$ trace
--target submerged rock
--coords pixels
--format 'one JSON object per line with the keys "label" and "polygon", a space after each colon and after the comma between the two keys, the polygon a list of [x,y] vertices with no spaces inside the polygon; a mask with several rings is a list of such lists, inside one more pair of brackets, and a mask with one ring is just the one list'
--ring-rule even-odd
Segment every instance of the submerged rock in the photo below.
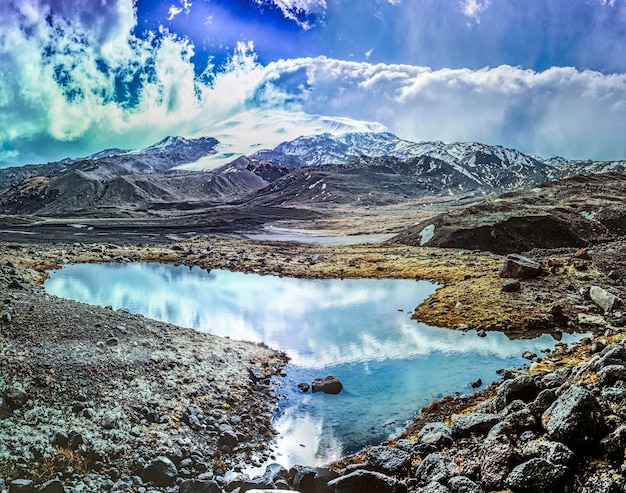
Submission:
{"label": "submerged rock", "polygon": [[339,394],[343,388],[342,384],[337,377],[333,375],[331,375],[321,378],[317,378],[313,381],[312,386],[312,393],[323,392],[329,394]]}

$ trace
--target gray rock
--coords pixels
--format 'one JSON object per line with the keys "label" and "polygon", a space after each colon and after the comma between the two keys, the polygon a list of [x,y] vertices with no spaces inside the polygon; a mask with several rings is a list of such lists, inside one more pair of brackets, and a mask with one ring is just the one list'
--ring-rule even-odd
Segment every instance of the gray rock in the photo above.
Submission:
{"label": "gray rock", "polygon": [[178,475],[177,468],[171,460],[164,456],[159,456],[150,462],[143,470],[142,479],[147,482],[149,482],[157,486],[170,486],[175,482]]}
{"label": "gray rock", "polygon": [[500,271],[499,276],[505,278],[519,278],[523,279],[532,278],[538,276],[543,272],[540,264],[533,260],[523,256],[515,254],[509,254]]}
{"label": "gray rock", "polygon": [[460,416],[454,423],[453,427],[454,437],[468,437],[472,434],[486,435],[490,429],[500,421],[499,415],[491,413],[484,413],[474,412],[468,415]]}
{"label": "gray rock", "polygon": [[554,464],[542,458],[534,458],[515,467],[511,472],[506,479],[506,484],[513,492],[518,493],[526,492],[533,493],[557,493],[563,491],[564,480],[569,471],[567,467],[558,464]]}
{"label": "gray rock", "polygon": [[551,438],[571,446],[582,445],[599,441],[605,429],[605,423],[601,407],[591,392],[579,385],[573,385],[556,399],[556,401],[542,414],[542,426]]}
{"label": "gray rock", "polygon": [[608,365],[597,372],[597,377],[600,384],[604,386],[609,386],[613,385],[616,381],[626,381],[626,366],[622,365]]}
{"label": "gray rock", "polygon": [[456,476],[448,479],[448,487],[451,493],[480,493],[480,489],[478,485],[472,480],[465,476]]}
{"label": "gray rock", "polygon": [[410,453],[397,448],[382,446],[374,446],[367,451],[366,458],[366,468],[383,473],[387,475],[398,475],[408,471],[411,465],[412,457]]}
{"label": "gray rock", "polygon": [[606,313],[608,313],[618,308],[621,304],[621,300],[617,296],[598,286],[591,286],[589,290],[589,294],[592,301],[597,305]]}
{"label": "gray rock", "polygon": [[336,493],[406,493],[407,489],[406,484],[396,479],[377,472],[361,470],[357,470],[347,475],[334,479],[327,484]]}
{"label": "gray rock", "polygon": [[342,384],[336,376],[332,375],[327,376],[322,378],[317,378],[313,381],[312,386],[312,393],[323,392],[329,394],[339,394],[343,388]]}
{"label": "gray rock", "polygon": [[294,489],[303,493],[316,493],[316,484],[315,480],[318,475],[317,471],[315,468],[307,466],[299,466],[296,471],[294,475],[293,481],[293,485]]}
{"label": "gray rock", "polygon": [[222,493],[222,490],[216,482],[211,480],[203,480],[193,479],[184,481],[180,484],[179,493]]}
{"label": "gray rock", "polygon": [[592,477],[587,479],[583,485],[576,490],[576,493],[621,493],[624,491],[616,481],[611,478]]}
{"label": "gray rock", "polygon": [[10,323],[12,319],[11,314],[8,312],[4,312],[1,317],[1,320],[6,323]]}
{"label": "gray rock", "polygon": [[267,378],[265,374],[259,369],[255,367],[251,367],[250,369],[249,367],[249,373],[251,380],[255,383],[265,380]]}
{"label": "gray rock", "polygon": [[9,483],[8,493],[35,493],[35,486],[33,481],[28,479],[15,479]]}
{"label": "gray rock", "polygon": [[235,432],[231,429],[226,429],[220,434],[218,442],[220,446],[227,446],[233,449],[240,442]]}
{"label": "gray rock", "polygon": [[301,392],[305,393],[309,391],[310,387],[310,385],[309,384],[305,382],[302,382],[297,385],[297,386]]}
{"label": "gray rock", "polygon": [[480,477],[483,488],[488,491],[497,489],[502,487],[507,477],[510,473],[515,465],[518,458],[515,450],[515,446],[507,436],[503,434],[487,438],[483,443],[480,453]]}
{"label": "gray rock", "polygon": [[440,482],[445,482],[450,478],[460,474],[460,468],[449,456],[443,453],[437,452],[429,455],[420,463],[415,472],[416,479],[424,485],[433,481]]}
{"label": "gray rock", "polygon": [[509,404],[513,401],[518,399],[524,402],[529,402],[535,399],[539,392],[539,390],[533,378],[527,374],[523,374],[510,380],[505,380],[498,388],[497,394],[494,403],[496,411],[501,411]]}
{"label": "gray rock", "polygon": [[453,429],[448,425],[441,422],[427,423],[418,434],[418,441],[421,443],[431,444],[438,448],[441,448],[450,445],[453,441],[452,435]]}
{"label": "gray rock", "polygon": [[37,493],[65,493],[65,489],[63,483],[58,479],[52,479],[42,484],[39,488]]}
{"label": "gray rock", "polygon": [[611,387],[606,387],[601,390],[601,395],[603,400],[615,404],[622,405],[626,399],[626,390],[621,388]]}

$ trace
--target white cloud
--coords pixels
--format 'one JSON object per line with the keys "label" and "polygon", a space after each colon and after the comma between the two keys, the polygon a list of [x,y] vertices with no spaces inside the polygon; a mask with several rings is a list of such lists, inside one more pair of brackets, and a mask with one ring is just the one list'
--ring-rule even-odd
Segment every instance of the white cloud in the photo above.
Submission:
{"label": "white cloud", "polygon": [[475,23],[480,23],[480,17],[483,11],[484,11],[489,7],[491,0],[461,0],[460,4],[461,12],[468,17],[472,19]]}
{"label": "white cloud", "polygon": [[179,0],[180,7],[173,5],[169,7],[168,14],[169,14],[167,20],[170,21],[174,19],[178,15],[183,12],[187,15],[190,13],[191,6],[194,5],[188,0]]}
{"label": "white cloud", "polygon": [[317,17],[321,22],[325,15],[327,7],[326,0],[253,0],[260,5],[272,5],[281,10],[285,18],[289,19],[295,22],[305,30],[315,27]]}
{"label": "white cloud", "polygon": [[[533,154],[600,159],[626,159],[626,74],[605,74],[568,68],[555,68],[539,72],[508,66],[480,69],[435,70],[417,66],[350,62],[322,57],[282,60],[263,66],[257,62],[253,43],[239,44],[226,68],[216,73],[210,69],[199,79],[190,60],[195,50],[189,41],[166,32],[143,41],[130,34],[136,21],[132,0],[109,1],[103,9],[100,0],[91,0],[64,10],[66,4],[58,0],[13,0],[0,3],[0,163],[36,162],[86,154],[108,147],[135,148],[150,144],[168,135],[219,135],[225,138],[250,136],[250,145],[275,143],[282,133],[286,140],[298,131],[283,112],[294,112],[293,122],[302,122],[304,133],[337,125],[337,118],[322,124],[304,115],[322,115],[380,123],[404,138],[453,141],[478,141],[509,146]],[[271,114],[272,124],[265,140],[263,122],[268,120]],[[96,6],[101,9],[98,16],[89,14]],[[54,2],[56,15],[49,17]],[[288,122],[282,125],[276,115]]]}

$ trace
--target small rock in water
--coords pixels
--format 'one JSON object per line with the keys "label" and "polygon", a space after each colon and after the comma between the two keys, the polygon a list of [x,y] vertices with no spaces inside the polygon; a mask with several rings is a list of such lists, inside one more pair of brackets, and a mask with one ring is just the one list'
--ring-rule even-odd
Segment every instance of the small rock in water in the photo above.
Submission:
{"label": "small rock in water", "polygon": [[310,386],[309,384],[305,382],[302,382],[297,385],[297,387],[304,393],[308,392],[310,388]]}
{"label": "small rock in water", "polygon": [[530,351],[526,351],[522,354],[522,358],[529,360],[532,360],[536,358],[537,356],[537,354]]}
{"label": "small rock in water", "polygon": [[484,329],[480,329],[476,331],[478,337],[486,337],[487,333]]}
{"label": "small rock in water", "polygon": [[475,380],[471,382],[470,381],[470,386],[475,389],[481,387],[483,382],[481,382],[483,381],[479,378]]}
{"label": "small rock in water", "polygon": [[313,381],[312,386],[312,392],[323,392],[329,394],[339,394],[343,388],[342,384],[337,377],[333,375],[331,375],[321,378],[317,378]]}

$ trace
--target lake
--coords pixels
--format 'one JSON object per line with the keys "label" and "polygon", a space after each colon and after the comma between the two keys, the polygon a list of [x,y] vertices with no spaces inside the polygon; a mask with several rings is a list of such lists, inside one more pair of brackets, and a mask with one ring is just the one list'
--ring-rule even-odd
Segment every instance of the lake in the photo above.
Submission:
{"label": "lake", "polygon": [[[479,377],[488,384],[498,378],[496,369],[528,363],[520,355],[527,350],[535,352],[554,347],[555,340],[547,335],[531,340],[510,340],[502,333],[490,333],[482,339],[473,331],[465,333],[426,325],[410,319],[413,308],[437,289],[435,284],[423,281],[381,279],[333,280],[309,280],[149,263],[126,263],[122,264],[71,264],[51,273],[45,285],[47,293],[87,303],[128,309],[134,313],[238,340],[261,342],[286,352],[291,359],[279,393],[283,396],[274,423],[279,435],[276,448],[277,460],[288,467],[294,464],[321,465],[370,444],[378,443],[400,432],[418,409],[449,392],[471,393],[469,382]],[[339,395],[301,393],[296,384],[334,373],[345,387]],[[570,342],[579,337],[565,334],[562,342]]]}

